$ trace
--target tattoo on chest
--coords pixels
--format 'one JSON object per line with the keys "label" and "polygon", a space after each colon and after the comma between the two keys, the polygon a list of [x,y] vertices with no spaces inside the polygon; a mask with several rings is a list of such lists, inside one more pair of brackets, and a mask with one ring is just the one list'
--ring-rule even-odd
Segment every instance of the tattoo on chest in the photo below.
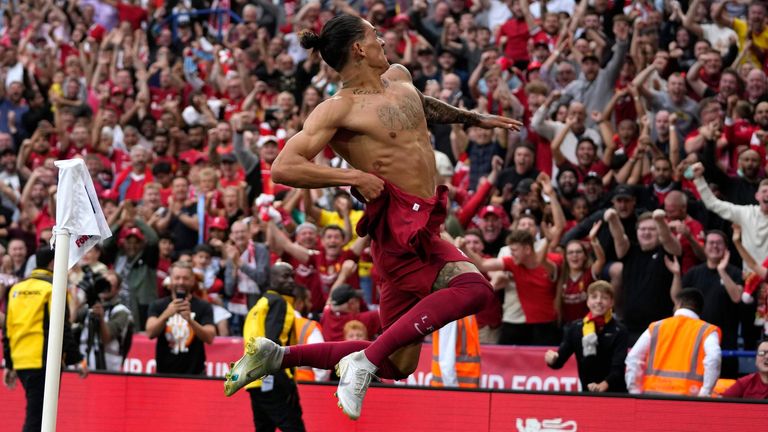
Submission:
{"label": "tattoo on chest", "polygon": [[406,97],[401,100],[399,104],[385,104],[380,106],[377,111],[378,117],[384,126],[389,129],[398,131],[415,129],[420,123],[424,112],[421,104],[416,102],[413,97]]}

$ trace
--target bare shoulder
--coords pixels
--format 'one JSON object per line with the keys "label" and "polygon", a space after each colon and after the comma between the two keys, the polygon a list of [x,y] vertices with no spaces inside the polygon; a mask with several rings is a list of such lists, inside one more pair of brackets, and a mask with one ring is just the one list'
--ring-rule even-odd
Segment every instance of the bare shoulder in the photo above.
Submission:
{"label": "bare shoulder", "polygon": [[353,103],[353,99],[347,96],[340,95],[336,95],[319,104],[311,113],[304,125],[305,130],[332,128],[336,128],[340,127],[344,120],[352,109]]}
{"label": "bare shoulder", "polygon": [[408,69],[404,66],[400,64],[392,64],[387,72],[384,73],[384,77],[394,81],[403,81],[412,82],[412,78],[411,74]]}

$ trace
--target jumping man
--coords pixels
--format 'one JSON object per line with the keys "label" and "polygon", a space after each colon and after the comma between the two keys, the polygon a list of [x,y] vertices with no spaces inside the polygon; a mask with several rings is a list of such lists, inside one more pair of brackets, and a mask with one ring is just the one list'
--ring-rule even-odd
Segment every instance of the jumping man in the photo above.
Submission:
{"label": "jumping man", "polygon": [[[353,420],[360,416],[362,401],[372,378],[403,379],[416,369],[423,338],[448,323],[480,311],[493,295],[490,284],[458,249],[439,237],[440,226],[446,217],[447,193],[445,186],[435,187],[436,165],[426,123],[460,123],[487,128],[520,129],[521,123],[515,120],[461,110],[422,94],[413,86],[411,75],[405,67],[388,63],[383,50],[384,42],[370,23],[356,16],[340,15],[327,22],[319,36],[307,31],[300,35],[302,47],[318,50],[326,63],[340,73],[344,86],[338,93],[315,108],[305,123],[303,130],[290,139],[272,166],[272,178],[276,182],[298,188],[320,188],[349,185],[367,205],[365,214],[357,226],[358,236],[370,235],[373,260],[384,276],[380,302],[380,315],[385,331],[375,342],[352,341],[281,347],[268,339],[258,338],[248,344],[245,355],[232,368],[225,383],[225,394],[230,395],[250,382],[280,369],[301,366],[330,369],[335,366],[340,379],[337,394],[340,408]],[[328,144],[355,169],[341,169],[318,165],[311,161]]]}

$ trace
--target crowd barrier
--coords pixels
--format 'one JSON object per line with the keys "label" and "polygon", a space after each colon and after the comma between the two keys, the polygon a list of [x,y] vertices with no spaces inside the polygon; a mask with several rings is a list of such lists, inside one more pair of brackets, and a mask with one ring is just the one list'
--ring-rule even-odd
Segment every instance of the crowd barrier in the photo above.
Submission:
{"label": "crowd barrier", "polygon": [[[329,384],[299,384],[299,390],[307,431],[347,431],[524,432],[585,431],[700,432],[750,432],[764,429],[763,421],[768,417],[768,404],[736,401],[683,399],[679,400],[638,397],[514,392],[495,390],[462,391],[390,386],[374,386],[368,392],[361,418],[355,422],[348,419],[338,410],[333,393],[336,386]],[[83,380],[73,373],[65,373],[62,380],[57,427],[58,432],[108,431],[112,432],[165,430],[190,432],[203,431],[253,431],[253,426],[248,393],[243,391],[230,398],[223,397],[223,380],[206,378],[193,379],[152,376],[93,374]],[[0,430],[12,432],[21,431],[24,415],[24,395],[22,389],[8,390],[0,385]]]}

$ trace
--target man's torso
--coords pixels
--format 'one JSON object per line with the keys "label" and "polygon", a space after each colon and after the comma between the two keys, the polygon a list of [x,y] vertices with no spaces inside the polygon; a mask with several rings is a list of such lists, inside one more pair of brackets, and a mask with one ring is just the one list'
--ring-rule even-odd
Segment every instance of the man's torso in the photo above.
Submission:
{"label": "man's torso", "polygon": [[434,195],[436,167],[434,153],[430,144],[422,100],[418,92],[410,81],[406,81],[399,67],[393,67],[382,75],[384,86],[383,93],[371,94],[364,89],[352,88],[341,91],[337,97],[349,110],[333,138],[331,144],[334,149],[355,168],[381,177],[409,193],[426,198]]}

